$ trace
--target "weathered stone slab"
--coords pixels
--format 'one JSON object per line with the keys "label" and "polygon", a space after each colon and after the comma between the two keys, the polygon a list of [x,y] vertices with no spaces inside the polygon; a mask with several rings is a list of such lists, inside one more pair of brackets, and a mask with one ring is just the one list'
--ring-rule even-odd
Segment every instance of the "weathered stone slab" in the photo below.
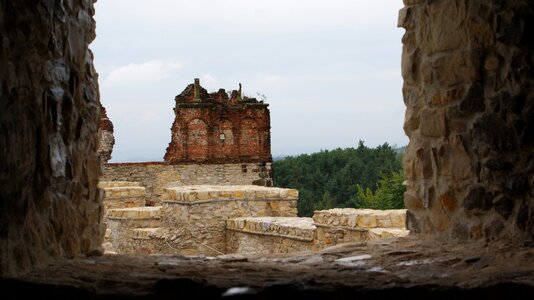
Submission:
{"label": "weathered stone slab", "polygon": [[315,227],[311,218],[287,217],[244,217],[240,218],[230,219],[226,221],[226,229],[228,230],[237,231],[254,234],[265,235],[278,236],[286,238],[308,241],[312,241],[315,237]]}
{"label": "weathered stone slab", "polygon": [[368,230],[368,234],[369,240],[374,240],[386,238],[397,237],[403,237],[408,235],[410,230],[398,228],[373,228]]}
{"label": "weathered stone slab", "polygon": [[141,219],[156,218],[160,218],[160,214],[161,206],[155,207],[135,207],[131,208],[113,209],[108,210],[108,219]]}
{"label": "weathered stone slab", "polygon": [[199,185],[197,186],[186,186],[172,187],[164,189],[162,197],[164,202],[179,202],[183,203],[188,202],[197,202],[223,200],[233,200],[244,199],[249,201],[262,200],[269,200],[290,201],[298,199],[298,190],[281,188],[265,187],[250,185],[233,185],[229,186],[207,185]]}
{"label": "weathered stone slab", "polygon": [[98,185],[98,187],[103,189],[107,188],[116,187],[138,187],[140,186],[139,182],[123,181],[100,181]]}
{"label": "weathered stone slab", "polygon": [[226,225],[226,253],[259,254],[266,255],[271,254],[290,253],[313,250],[315,234],[315,227],[311,218],[286,217],[247,217],[227,220]]}
{"label": "weathered stone slab", "polygon": [[391,227],[396,228],[405,228],[406,209],[392,210],[355,209],[353,208],[336,208],[328,210],[315,211],[313,219],[316,224],[333,227],[364,228],[378,228],[376,227],[387,228]]}

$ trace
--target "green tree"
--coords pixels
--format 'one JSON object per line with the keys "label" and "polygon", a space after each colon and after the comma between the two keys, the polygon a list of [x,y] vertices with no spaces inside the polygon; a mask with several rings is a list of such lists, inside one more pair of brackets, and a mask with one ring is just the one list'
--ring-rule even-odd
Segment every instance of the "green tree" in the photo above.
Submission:
{"label": "green tree", "polygon": [[327,209],[335,207],[362,207],[362,202],[357,196],[358,185],[364,191],[368,190],[374,194],[382,174],[388,174],[401,171],[401,162],[395,149],[386,143],[375,148],[366,147],[363,141],[359,141],[358,146],[353,148],[326,150],[311,154],[305,154],[294,157],[289,157],[276,161],[274,167],[274,179],[276,186],[299,189],[298,211],[300,216],[311,216],[316,209]]}
{"label": "green tree", "polygon": [[330,194],[331,193],[327,191],[325,192],[324,193],[322,199],[318,202],[314,204],[314,210],[322,210],[331,208],[336,206],[337,199]]}
{"label": "green tree", "polygon": [[402,172],[393,172],[389,174],[382,174],[377,186],[377,188],[374,192],[369,188],[364,189],[361,185],[357,185],[357,193],[353,200],[355,206],[363,208],[380,209],[397,209],[404,208],[404,203],[403,199],[406,189],[403,183],[405,179]]}

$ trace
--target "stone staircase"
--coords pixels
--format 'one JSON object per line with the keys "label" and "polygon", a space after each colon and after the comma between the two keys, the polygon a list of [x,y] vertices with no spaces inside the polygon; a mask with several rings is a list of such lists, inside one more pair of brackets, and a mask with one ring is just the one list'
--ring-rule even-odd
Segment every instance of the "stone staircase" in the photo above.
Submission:
{"label": "stone staircase", "polygon": [[118,208],[122,208],[135,207],[145,206],[145,188],[141,186],[138,182],[116,181],[103,181],[99,183],[99,188],[103,189],[105,193],[104,200],[104,206],[106,210]]}
{"label": "stone staircase", "polygon": [[[410,233],[405,228],[406,210],[386,210],[354,209],[350,208],[315,211],[313,218],[300,218],[296,216],[297,190],[254,186],[189,186],[171,187],[164,189],[161,202],[163,206],[144,206],[144,201],[137,201],[144,189],[136,183],[116,182],[101,183],[106,192],[106,215],[107,228],[105,248],[108,253],[133,254],[144,254],[219,255],[228,253],[261,254],[293,253],[303,251],[318,251],[337,244],[351,242],[359,242],[384,238],[404,236]],[[138,206],[133,208],[133,199]]]}
{"label": "stone staircase", "polygon": [[158,230],[161,226],[161,206],[150,207],[149,205],[142,207],[138,207],[114,209],[109,209],[107,217],[107,226],[110,231],[109,240],[111,244],[111,251],[125,254],[150,253],[147,249],[143,247],[143,241],[150,239],[150,235]]}
{"label": "stone staircase", "polygon": [[145,210],[145,188],[141,186],[138,182],[118,181],[101,181],[98,186],[104,191],[104,217],[103,222],[106,226],[105,240],[103,245],[106,253],[115,253],[117,248],[113,244],[121,240],[116,236],[124,233],[124,229],[117,225],[117,220],[128,220],[124,223],[133,228],[143,228],[150,226],[158,227],[160,224],[154,221],[160,219],[153,216],[147,217],[147,216],[155,214],[153,208],[149,207]]}

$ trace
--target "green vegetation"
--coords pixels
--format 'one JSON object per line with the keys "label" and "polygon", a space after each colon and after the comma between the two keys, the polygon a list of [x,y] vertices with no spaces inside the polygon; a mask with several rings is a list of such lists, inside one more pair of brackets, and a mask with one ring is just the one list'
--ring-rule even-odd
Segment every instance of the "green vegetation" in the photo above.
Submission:
{"label": "green vegetation", "polygon": [[353,199],[356,207],[376,209],[399,209],[404,207],[403,196],[406,189],[402,184],[404,180],[404,175],[400,172],[393,172],[389,174],[381,174],[381,177],[378,183],[377,189],[373,192],[370,188],[364,190],[359,184],[357,187],[357,194]]}
{"label": "green vegetation", "polygon": [[325,150],[317,153],[300,155],[295,157],[288,157],[275,163],[274,179],[276,186],[295,188],[299,190],[298,212],[300,216],[311,216],[314,210],[327,209],[335,207],[347,207],[385,209],[403,208],[403,194],[406,189],[402,185],[404,178],[402,174],[401,159],[402,154],[398,154],[395,149],[386,143],[375,148],[366,147],[361,140],[357,148],[336,149],[331,151]]}

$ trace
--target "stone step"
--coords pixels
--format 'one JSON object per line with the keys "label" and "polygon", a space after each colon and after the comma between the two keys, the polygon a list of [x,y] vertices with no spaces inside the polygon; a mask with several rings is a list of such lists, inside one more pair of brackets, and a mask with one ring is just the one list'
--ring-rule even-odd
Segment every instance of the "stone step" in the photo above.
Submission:
{"label": "stone step", "polygon": [[301,240],[306,241],[312,241],[315,237],[315,227],[311,218],[287,217],[242,217],[227,220],[226,225],[226,229],[236,231],[253,234],[276,236]]}
{"label": "stone step", "polygon": [[120,186],[122,187],[106,187],[102,188],[105,192],[105,194],[104,199],[125,198],[136,197],[140,197],[144,198],[145,196],[145,188],[140,186],[128,186],[124,187]]}
{"label": "stone step", "polygon": [[373,228],[368,230],[368,236],[369,240],[374,240],[386,238],[399,237],[403,237],[408,235],[410,230],[398,228]]}
{"label": "stone step", "polygon": [[128,198],[120,198],[104,199],[104,206],[106,210],[106,216],[108,210],[115,209],[130,208],[141,207],[146,205],[146,201],[144,197],[132,197]]}
{"label": "stone step", "polygon": [[119,187],[133,187],[140,186],[139,182],[119,181],[100,181],[98,185],[99,188]]}
{"label": "stone step", "polygon": [[116,226],[115,223],[123,223],[131,228],[146,228],[159,227],[161,224],[161,214],[160,210],[161,206],[151,207],[144,206],[144,207],[123,208],[117,209],[109,209],[107,212],[108,225],[112,226]]}
{"label": "stone step", "polygon": [[406,209],[390,210],[356,209],[352,208],[335,208],[335,209],[316,211],[314,212],[313,219],[317,226],[337,227],[356,228],[397,228],[404,229],[405,227]]}
{"label": "stone step", "polygon": [[118,219],[116,218],[129,219],[144,219],[155,218],[160,219],[160,212],[161,206],[156,206],[152,207],[148,206],[144,206],[142,207],[123,208],[117,209],[110,209],[108,212],[108,218],[113,218]]}

